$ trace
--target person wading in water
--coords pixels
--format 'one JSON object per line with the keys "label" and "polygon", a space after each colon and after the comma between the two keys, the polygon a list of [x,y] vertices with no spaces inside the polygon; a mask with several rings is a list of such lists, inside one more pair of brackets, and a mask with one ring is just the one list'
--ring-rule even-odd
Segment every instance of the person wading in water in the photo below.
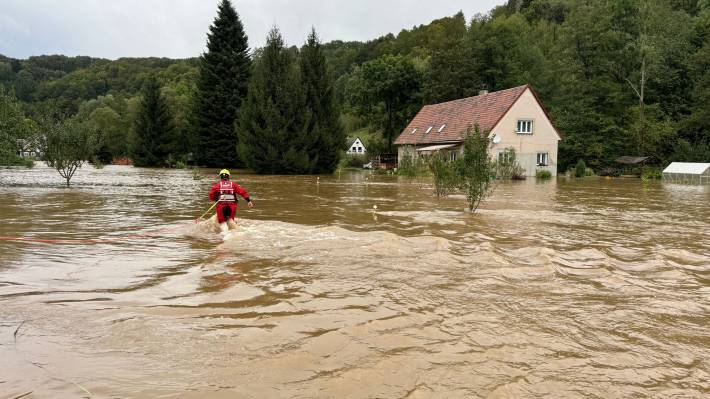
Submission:
{"label": "person wading in water", "polygon": [[218,201],[216,211],[218,220],[222,233],[226,233],[229,228],[229,222],[235,219],[238,201],[236,195],[238,194],[246,200],[249,208],[253,208],[253,204],[247,191],[237,184],[230,180],[230,173],[227,169],[220,170],[220,181],[212,186],[209,197],[212,201]]}

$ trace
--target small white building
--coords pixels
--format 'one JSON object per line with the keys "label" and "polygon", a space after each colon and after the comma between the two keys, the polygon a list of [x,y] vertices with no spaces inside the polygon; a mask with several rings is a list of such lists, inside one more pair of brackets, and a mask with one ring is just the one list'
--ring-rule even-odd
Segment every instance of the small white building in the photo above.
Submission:
{"label": "small white building", "polygon": [[364,154],[366,153],[366,149],[360,138],[356,138],[348,148],[349,149],[345,152],[350,155],[359,154]]}
{"label": "small white building", "polygon": [[676,183],[684,183],[699,184],[710,183],[710,163],[698,163],[672,162],[663,172],[663,180],[666,181]]}

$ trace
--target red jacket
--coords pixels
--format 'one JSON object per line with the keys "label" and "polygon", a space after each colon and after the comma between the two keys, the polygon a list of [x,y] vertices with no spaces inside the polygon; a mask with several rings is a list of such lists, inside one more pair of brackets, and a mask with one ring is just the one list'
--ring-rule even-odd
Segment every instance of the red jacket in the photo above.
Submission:
{"label": "red jacket", "polygon": [[[237,202],[236,194],[238,194],[244,198],[245,200],[250,201],[250,197],[246,190],[237,184],[231,181],[227,180],[228,181],[220,181],[213,185],[209,193],[209,197],[212,201],[216,201],[220,199],[221,196],[221,202]],[[230,195],[233,197],[233,200],[228,199]]]}

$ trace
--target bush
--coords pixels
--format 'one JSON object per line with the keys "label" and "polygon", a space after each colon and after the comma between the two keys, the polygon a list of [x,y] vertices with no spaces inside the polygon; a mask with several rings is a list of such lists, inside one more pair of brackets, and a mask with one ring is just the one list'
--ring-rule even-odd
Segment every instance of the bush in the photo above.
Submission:
{"label": "bush", "polygon": [[435,195],[438,197],[446,196],[460,186],[461,179],[457,172],[456,163],[454,162],[447,162],[444,155],[440,153],[437,153],[432,156],[429,161],[429,167],[434,177]]}
{"label": "bush", "polygon": [[547,180],[552,178],[552,173],[548,170],[540,169],[536,171],[536,178],[541,179]]}
{"label": "bush", "polygon": [[499,156],[499,160],[492,163],[493,170],[497,179],[507,180],[511,179],[516,180],[523,180],[525,177],[525,170],[518,164],[515,149],[513,148],[506,148],[502,154],[502,156]]}
{"label": "bush", "polygon": [[575,169],[575,177],[579,178],[582,177],[586,176],[587,169],[586,166],[585,162],[581,159],[577,162]]}
{"label": "bush", "polygon": [[643,180],[647,180],[662,179],[663,175],[662,176],[662,171],[660,168],[654,167],[648,167],[644,169],[641,177]]}
{"label": "bush", "polygon": [[341,160],[338,167],[345,168],[355,168],[362,169],[363,165],[368,163],[369,159],[366,155],[354,154],[346,154]]}
{"label": "bush", "polygon": [[493,166],[488,154],[489,142],[487,135],[482,135],[477,124],[475,127],[469,127],[464,143],[464,154],[460,161],[457,161],[457,170],[460,180],[460,186],[466,195],[469,211],[474,212],[477,208],[482,200],[486,198],[492,192],[491,183],[491,176],[493,172]]}
{"label": "bush", "polygon": [[427,166],[422,157],[415,157],[411,154],[405,153],[402,157],[398,165],[397,171],[396,173],[401,176],[413,177],[427,173]]}

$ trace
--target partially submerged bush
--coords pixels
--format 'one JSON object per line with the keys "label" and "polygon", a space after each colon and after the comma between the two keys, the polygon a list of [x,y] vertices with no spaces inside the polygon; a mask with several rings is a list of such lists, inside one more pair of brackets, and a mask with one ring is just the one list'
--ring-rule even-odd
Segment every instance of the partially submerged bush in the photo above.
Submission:
{"label": "partially submerged bush", "polygon": [[541,179],[547,180],[552,178],[552,173],[548,170],[542,169],[538,169],[536,172],[536,178]]}
{"label": "partially submerged bush", "polygon": [[451,162],[447,162],[445,156],[441,153],[436,153],[429,159],[429,167],[433,175],[434,179],[435,195],[438,197],[446,196],[458,188],[461,184],[461,177],[457,169],[458,163],[455,161]]}
{"label": "partially submerged bush", "polygon": [[506,180],[521,180],[525,178],[525,170],[518,163],[515,149],[511,147],[512,148],[506,148],[503,152],[499,154],[498,160],[493,162],[492,166],[497,179]]}
{"label": "partially submerged bush", "polygon": [[586,170],[587,170],[585,162],[581,159],[577,162],[577,163],[575,167],[575,177],[579,178],[582,177],[586,176]]}
{"label": "partially submerged bush", "polygon": [[369,159],[366,155],[356,154],[346,154],[341,160],[338,167],[345,168],[357,168],[362,169],[363,165],[368,163]]}
{"label": "partially submerged bush", "polygon": [[400,160],[398,166],[397,170],[397,174],[401,176],[413,177],[428,173],[427,172],[427,165],[422,157],[416,157],[409,153],[405,153]]}
{"label": "partially submerged bush", "polygon": [[656,167],[646,167],[643,172],[641,176],[643,180],[647,180],[662,179],[663,175],[661,169]]}

